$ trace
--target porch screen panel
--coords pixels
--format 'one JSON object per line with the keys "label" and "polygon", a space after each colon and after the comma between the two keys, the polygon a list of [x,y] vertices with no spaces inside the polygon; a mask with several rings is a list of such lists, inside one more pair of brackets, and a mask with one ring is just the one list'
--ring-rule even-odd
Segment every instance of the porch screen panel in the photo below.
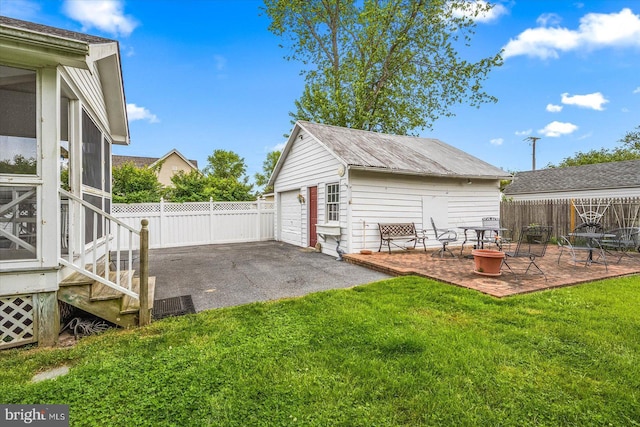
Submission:
{"label": "porch screen panel", "polygon": [[83,109],[82,120],[82,184],[102,190],[102,168],[103,164],[102,155],[102,134],[98,128]]}
{"label": "porch screen panel", "polygon": [[105,138],[103,142],[104,148],[103,164],[104,176],[104,190],[107,194],[111,192],[111,166],[110,162],[111,156],[111,145],[109,141]]}
{"label": "porch screen panel", "polygon": [[0,174],[36,175],[37,171],[36,106],[36,71],[4,66],[0,66]]}
{"label": "porch screen panel", "polygon": [[[92,242],[93,238],[94,217],[94,213],[91,209],[84,207],[85,219],[85,236],[84,240],[85,244]],[[101,210],[103,209],[102,204],[102,199],[101,197],[88,194],[84,194],[83,197],[84,200],[97,208]],[[97,238],[103,237],[102,217],[103,216],[97,215]]]}

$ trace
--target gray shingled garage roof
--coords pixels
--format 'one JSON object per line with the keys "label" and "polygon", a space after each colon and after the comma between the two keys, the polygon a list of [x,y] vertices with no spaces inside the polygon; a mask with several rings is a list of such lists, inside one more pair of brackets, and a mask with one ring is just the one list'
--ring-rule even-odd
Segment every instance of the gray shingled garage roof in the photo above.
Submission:
{"label": "gray shingled garage roof", "polygon": [[554,168],[522,172],[516,174],[513,182],[505,188],[504,193],[508,195],[567,191],[578,190],[591,190],[621,188],[640,187],[640,160],[604,163],[560,168]]}
{"label": "gray shingled garage roof", "polygon": [[[495,179],[510,177],[510,174],[463,151],[436,139],[392,135],[300,121],[295,125],[305,130],[348,166],[371,170],[429,176],[490,178]],[[293,138],[296,132],[294,127]]]}

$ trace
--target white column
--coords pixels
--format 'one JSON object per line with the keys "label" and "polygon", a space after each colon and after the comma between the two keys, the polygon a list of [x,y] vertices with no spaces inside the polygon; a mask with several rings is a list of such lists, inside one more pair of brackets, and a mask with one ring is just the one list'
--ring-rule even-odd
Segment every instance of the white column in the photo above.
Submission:
{"label": "white column", "polygon": [[41,197],[38,210],[39,216],[40,233],[38,240],[41,251],[41,263],[43,267],[57,267],[60,248],[60,219],[61,215],[59,201],[58,190],[60,183],[60,158],[59,139],[60,135],[59,122],[59,82],[56,68],[42,68],[39,74],[40,84],[40,101],[37,128],[39,128],[38,139],[40,146],[40,159],[42,184],[40,190]]}

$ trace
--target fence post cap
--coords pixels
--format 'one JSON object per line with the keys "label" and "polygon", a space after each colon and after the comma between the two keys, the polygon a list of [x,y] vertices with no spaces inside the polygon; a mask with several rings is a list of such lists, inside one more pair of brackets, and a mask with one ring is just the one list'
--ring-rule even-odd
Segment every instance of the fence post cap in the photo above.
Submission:
{"label": "fence post cap", "polygon": [[149,223],[148,218],[147,220],[146,218],[141,220],[141,224],[143,227],[147,227]]}

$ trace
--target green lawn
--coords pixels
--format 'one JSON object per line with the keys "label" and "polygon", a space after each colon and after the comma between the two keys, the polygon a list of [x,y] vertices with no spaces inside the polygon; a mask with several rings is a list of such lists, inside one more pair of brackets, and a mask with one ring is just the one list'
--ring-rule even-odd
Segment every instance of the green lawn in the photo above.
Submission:
{"label": "green lawn", "polygon": [[[355,288],[318,293],[303,298],[223,309],[159,321],[143,329],[111,332],[84,340],[71,349],[31,349],[0,352],[0,403],[69,403],[71,424],[93,426],[307,425],[328,426],[342,425],[553,426],[640,426],[640,277],[636,276],[502,299],[416,277],[397,278]],[[29,380],[36,372],[64,364],[71,367],[69,375],[33,385]]]}

